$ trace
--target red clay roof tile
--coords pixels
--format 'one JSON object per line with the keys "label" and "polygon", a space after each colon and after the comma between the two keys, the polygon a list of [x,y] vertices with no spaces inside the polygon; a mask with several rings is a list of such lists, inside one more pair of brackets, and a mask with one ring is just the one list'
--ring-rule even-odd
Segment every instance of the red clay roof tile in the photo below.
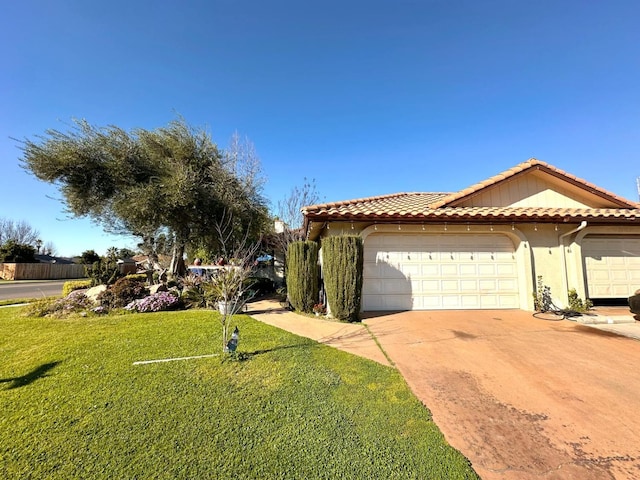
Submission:
{"label": "red clay roof tile", "polygon": [[[455,193],[438,193],[430,192],[398,193],[322,204],[304,207],[302,211],[308,221],[349,220],[436,220],[445,218],[449,219],[469,220],[477,219],[510,221],[520,219],[548,221],[563,221],[587,219],[614,219],[618,218],[631,220],[640,219],[640,205],[625,199],[537,159],[531,159],[484,181]],[[458,207],[459,202],[482,189],[506,180],[533,168],[540,169],[550,174],[575,184],[612,202],[622,208],[558,208],[536,207]]]}

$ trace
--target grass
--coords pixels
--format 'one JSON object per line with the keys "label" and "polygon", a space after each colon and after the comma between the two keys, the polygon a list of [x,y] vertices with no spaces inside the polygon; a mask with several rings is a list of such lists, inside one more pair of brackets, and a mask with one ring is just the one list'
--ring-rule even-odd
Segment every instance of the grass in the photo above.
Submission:
{"label": "grass", "polygon": [[218,353],[221,339],[217,313],[198,311],[61,319],[20,317],[21,307],[0,309],[0,478],[95,479],[114,478],[195,479],[202,478],[271,479],[393,479],[464,479],[477,477],[462,454],[448,446],[427,411],[408,389],[398,371],[330,348],[239,315],[234,319],[240,330],[239,356],[235,359],[226,356],[133,366],[134,361]]}
{"label": "grass", "polygon": [[20,298],[16,299],[10,299],[0,300],[0,306],[15,305],[26,303],[30,303],[39,299],[29,298]]}

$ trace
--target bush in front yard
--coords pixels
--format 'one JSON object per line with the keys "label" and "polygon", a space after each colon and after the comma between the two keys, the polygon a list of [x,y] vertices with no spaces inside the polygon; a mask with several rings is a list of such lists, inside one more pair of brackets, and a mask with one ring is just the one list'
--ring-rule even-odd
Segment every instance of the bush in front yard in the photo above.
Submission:
{"label": "bush in front yard", "polygon": [[118,308],[122,308],[135,300],[143,298],[149,294],[144,281],[134,277],[123,277],[118,280],[110,287],[105,291],[99,295],[98,299],[101,305],[109,309]]}
{"label": "bush in front yard", "polygon": [[361,236],[347,235],[326,237],[322,241],[323,263],[323,275],[328,303],[332,316],[341,320],[358,321],[361,304],[361,300],[363,277],[363,242]]}
{"label": "bush in front yard", "polygon": [[81,289],[87,289],[91,287],[92,280],[78,280],[76,281],[68,281],[63,284],[62,295],[66,297],[68,295],[73,291]]}
{"label": "bush in front yard", "polygon": [[318,244],[310,241],[300,241],[291,243],[288,247],[287,256],[287,285],[289,301],[296,310],[307,312],[311,312],[313,307],[318,301],[319,290],[318,283]]}

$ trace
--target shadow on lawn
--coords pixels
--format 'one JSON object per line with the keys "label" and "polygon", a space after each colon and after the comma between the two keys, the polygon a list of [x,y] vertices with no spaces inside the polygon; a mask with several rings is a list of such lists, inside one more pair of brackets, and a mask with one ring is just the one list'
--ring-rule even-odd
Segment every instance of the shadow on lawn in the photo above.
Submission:
{"label": "shadow on lawn", "polygon": [[39,366],[30,372],[22,376],[18,377],[4,379],[0,379],[0,383],[10,383],[9,387],[5,389],[7,390],[14,389],[28,385],[32,383],[40,378],[47,376],[47,372],[51,370],[61,363],[59,360],[54,362],[50,362]]}
{"label": "shadow on lawn", "polygon": [[298,344],[278,346],[268,349],[258,350],[251,352],[237,352],[235,356],[240,361],[246,361],[251,359],[256,356],[281,350],[296,348],[313,348],[318,346],[312,343],[302,343]]}

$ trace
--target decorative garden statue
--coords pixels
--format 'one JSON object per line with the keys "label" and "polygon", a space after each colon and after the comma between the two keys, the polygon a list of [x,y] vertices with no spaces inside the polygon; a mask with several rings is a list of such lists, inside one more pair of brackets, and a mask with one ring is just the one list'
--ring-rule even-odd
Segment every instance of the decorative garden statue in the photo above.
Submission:
{"label": "decorative garden statue", "polygon": [[227,344],[227,349],[226,347],[227,352],[232,353],[236,351],[238,345],[239,337],[239,330],[237,326],[236,326],[231,336],[231,338]]}

